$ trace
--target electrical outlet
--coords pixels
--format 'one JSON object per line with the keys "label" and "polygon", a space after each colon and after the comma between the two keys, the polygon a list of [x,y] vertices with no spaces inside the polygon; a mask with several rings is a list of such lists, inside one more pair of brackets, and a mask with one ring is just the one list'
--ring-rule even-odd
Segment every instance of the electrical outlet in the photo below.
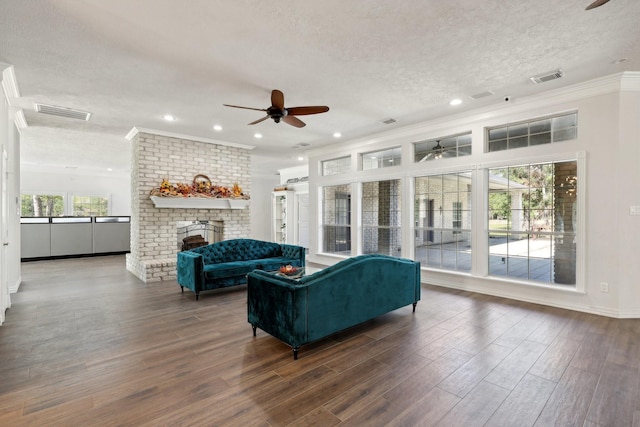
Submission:
{"label": "electrical outlet", "polygon": [[609,284],[606,282],[601,282],[600,285],[600,291],[604,293],[608,293],[609,291]]}

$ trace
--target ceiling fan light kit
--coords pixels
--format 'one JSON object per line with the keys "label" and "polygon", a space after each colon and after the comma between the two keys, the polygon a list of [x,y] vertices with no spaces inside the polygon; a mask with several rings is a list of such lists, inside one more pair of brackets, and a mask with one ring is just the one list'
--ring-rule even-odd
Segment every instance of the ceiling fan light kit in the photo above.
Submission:
{"label": "ceiling fan light kit", "polygon": [[285,108],[284,103],[284,94],[280,91],[276,89],[272,91],[271,98],[271,106],[265,109],[263,109],[226,104],[222,104],[228,107],[246,109],[266,112],[266,116],[252,122],[248,125],[255,125],[269,118],[271,118],[276,123],[280,123],[282,121],[292,126],[300,128],[306,126],[306,124],[295,116],[304,115],[308,115],[322,113],[329,111],[329,106],[306,106]]}

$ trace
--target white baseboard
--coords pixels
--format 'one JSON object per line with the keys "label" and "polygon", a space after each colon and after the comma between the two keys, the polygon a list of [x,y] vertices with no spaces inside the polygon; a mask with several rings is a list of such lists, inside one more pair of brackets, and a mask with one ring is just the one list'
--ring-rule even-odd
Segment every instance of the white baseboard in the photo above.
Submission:
{"label": "white baseboard", "polygon": [[569,310],[582,312],[604,316],[614,318],[640,318],[640,311],[636,310],[624,311],[603,307],[579,304],[574,304],[558,301],[553,299],[539,298],[508,293],[501,292],[493,289],[488,289],[480,287],[468,286],[460,286],[450,283],[439,283],[434,281],[422,282],[426,284],[482,294],[542,305]]}
{"label": "white baseboard", "polygon": [[20,275],[14,285],[9,287],[9,292],[10,294],[15,293],[17,293],[21,284],[21,277]]}

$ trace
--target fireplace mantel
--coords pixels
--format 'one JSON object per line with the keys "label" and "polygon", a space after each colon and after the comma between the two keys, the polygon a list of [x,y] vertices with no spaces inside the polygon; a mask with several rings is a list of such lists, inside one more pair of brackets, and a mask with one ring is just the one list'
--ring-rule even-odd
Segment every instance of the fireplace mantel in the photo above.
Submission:
{"label": "fireplace mantel", "polygon": [[169,197],[149,196],[156,208],[167,208],[190,209],[244,209],[249,205],[250,200],[241,199],[219,198],[187,197]]}

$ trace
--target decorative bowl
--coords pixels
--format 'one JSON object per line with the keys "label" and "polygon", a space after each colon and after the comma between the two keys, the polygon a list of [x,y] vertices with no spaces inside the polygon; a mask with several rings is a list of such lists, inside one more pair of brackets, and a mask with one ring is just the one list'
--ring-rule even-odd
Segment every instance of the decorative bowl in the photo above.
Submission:
{"label": "decorative bowl", "polygon": [[280,267],[279,271],[283,274],[287,275],[291,275],[296,274],[298,269],[295,267],[291,265],[285,265]]}

